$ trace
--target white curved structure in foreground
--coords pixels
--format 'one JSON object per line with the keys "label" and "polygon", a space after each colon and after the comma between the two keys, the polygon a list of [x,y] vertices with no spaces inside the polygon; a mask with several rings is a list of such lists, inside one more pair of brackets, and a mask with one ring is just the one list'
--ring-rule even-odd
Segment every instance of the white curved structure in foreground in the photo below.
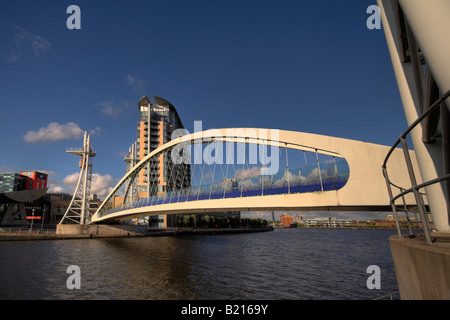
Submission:
{"label": "white curved structure in foreground", "polygon": [[[412,126],[417,119],[427,112],[435,102],[446,95],[450,90],[450,63],[448,62],[450,54],[450,0],[431,0],[427,1],[419,0],[377,0],[379,7],[384,31],[408,126]],[[450,170],[450,119],[450,100],[447,96],[440,106],[411,130],[409,134],[417,157],[420,173],[424,182],[450,176]],[[450,232],[450,178],[444,181],[428,185],[424,189],[427,195],[434,224],[437,230],[441,232]]]}

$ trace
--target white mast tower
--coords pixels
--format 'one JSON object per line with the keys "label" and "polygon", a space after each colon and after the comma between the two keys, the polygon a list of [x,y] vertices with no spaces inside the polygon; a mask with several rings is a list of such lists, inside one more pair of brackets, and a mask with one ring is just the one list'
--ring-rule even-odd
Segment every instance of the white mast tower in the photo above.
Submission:
{"label": "white mast tower", "polygon": [[77,224],[84,225],[89,223],[90,217],[89,209],[90,207],[90,191],[92,172],[92,158],[96,155],[90,145],[90,137],[85,131],[84,135],[83,148],[75,148],[67,149],[66,152],[76,155],[81,156],[80,165],[80,173],[76,189],[75,190],[71,201],[60,224]]}

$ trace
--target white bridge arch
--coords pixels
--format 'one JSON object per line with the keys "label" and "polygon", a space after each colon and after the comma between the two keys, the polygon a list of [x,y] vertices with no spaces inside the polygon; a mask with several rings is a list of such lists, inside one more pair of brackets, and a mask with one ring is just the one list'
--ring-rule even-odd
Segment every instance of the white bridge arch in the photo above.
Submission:
{"label": "white bridge arch", "polygon": [[[347,139],[314,134],[273,129],[243,128],[229,128],[196,132],[173,140],[159,147],[140,161],[121,179],[90,219],[90,223],[99,223],[114,220],[127,220],[131,218],[167,214],[201,213],[231,211],[276,211],[280,210],[293,211],[309,210],[322,211],[334,210],[351,211],[391,211],[386,183],[381,166],[391,147]],[[212,143],[212,142],[253,144],[270,147],[310,152],[345,160],[349,168],[346,181],[335,188],[324,188],[323,180],[321,189],[309,190],[301,192],[291,192],[292,187],[282,194],[264,194],[264,189],[260,194],[247,196],[243,195],[235,197],[211,197],[204,199],[179,201],[182,190],[176,190],[177,196],[171,195],[173,201],[163,201],[166,196],[159,196],[160,201],[133,200],[128,194],[133,182],[138,176],[139,171],[150,161],[162,153],[186,143]],[[396,148],[391,155],[391,163],[388,169],[390,181],[396,185],[411,186],[407,169],[404,165],[403,151]],[[122,205],[114,208],[109,207],[113,198],[126,185]],[[415,206],[414,196],[406,196],[404,202],[405,206]],[[414,169],[418,169],[414,151],[410,151]],[[286,169],[288,169],[288,161],[286,157]]]}

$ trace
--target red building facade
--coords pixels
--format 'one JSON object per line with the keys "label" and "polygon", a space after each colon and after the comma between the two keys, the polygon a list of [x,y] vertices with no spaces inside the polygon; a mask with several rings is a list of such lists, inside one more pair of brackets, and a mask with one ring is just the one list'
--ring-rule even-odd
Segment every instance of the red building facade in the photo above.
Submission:
{"label": "red building facade", "polygon": [[25,189],[28,190],[38,189],[42,189],[47,187],[47,180],[48,176],[47,174],[36,171],[23,171],[19,173],[23,176],[26,176],[27,178]]}

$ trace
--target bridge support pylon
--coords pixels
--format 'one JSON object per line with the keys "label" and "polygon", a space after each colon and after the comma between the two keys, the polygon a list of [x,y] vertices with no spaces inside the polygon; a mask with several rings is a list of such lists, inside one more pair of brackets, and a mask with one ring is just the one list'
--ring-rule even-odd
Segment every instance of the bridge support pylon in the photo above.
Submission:
{"label": "bridge support pylon", "polygon": [[77,224],[82,225],[89,224],[91,215],[89,211],[90,205],[90,191],[92,172],[92,158],[96,155],[90,145],[90,137],[85,131],[84,135],[83,148],[73,149],[68,149],[66,152],[76,155],[81,156],[80,165],[80,172],[78,182],[71,201],[64,215],[59,224]]}

